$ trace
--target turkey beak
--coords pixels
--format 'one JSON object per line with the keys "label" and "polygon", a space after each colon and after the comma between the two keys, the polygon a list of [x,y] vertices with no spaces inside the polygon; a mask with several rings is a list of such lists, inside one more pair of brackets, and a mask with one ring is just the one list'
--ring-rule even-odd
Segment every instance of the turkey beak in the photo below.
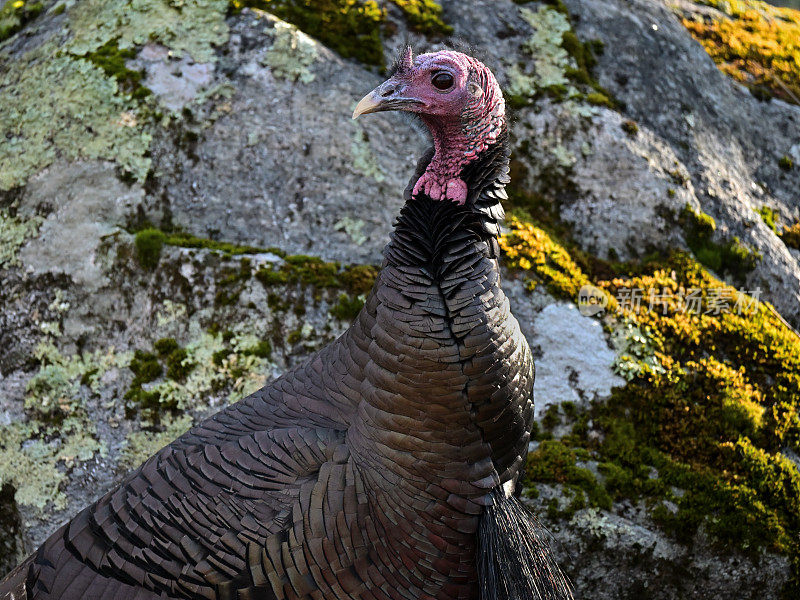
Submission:
{"label": "turkey beak", "polygon": [[416,106],[422,105],[424,103],[416,98],[405,97],[403,93],[407,86],[393,79],[389,79],[361,99],[354,110],[352,118],[355,119],[362,115],[376,112],[396,110],[409,110]]}

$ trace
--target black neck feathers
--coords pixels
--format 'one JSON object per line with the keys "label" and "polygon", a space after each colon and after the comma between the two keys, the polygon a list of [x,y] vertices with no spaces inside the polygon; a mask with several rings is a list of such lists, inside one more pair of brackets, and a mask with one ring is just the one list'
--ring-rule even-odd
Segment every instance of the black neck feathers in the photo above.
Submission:
{"label": "black neck feathers", "polygon": [[461,177],[468,186],[467,200],[463,206],[450,201],[433,200],[424,194],[411,195],[414,185],[427,167],[433,154],[432,147],[421,159],[404,195],[406,202],[397,220],[391,241],[384,251],[386,263],[396,266],[420,267],[429,272],[430,276],[436,278],[447,265],[449,257],[466,253],[483,253],[497,259],[499,250],[497,242],[504,213],[501,201],[507,198],[504,187],[509,181],[509,163],[510,153],[507,130],[504,130],[497,140],[462,170]]}

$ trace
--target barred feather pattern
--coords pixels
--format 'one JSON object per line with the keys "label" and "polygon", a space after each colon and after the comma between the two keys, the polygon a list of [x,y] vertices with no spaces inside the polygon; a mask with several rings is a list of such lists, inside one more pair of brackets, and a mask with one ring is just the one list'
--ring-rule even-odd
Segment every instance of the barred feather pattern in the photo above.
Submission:
{"label": "barred feather pattern", "polygon": [[[513,487],[526,454],[533,417],[533,364],[530,350],[500,288],[497,240],[509,171],[506,133],[462,172],[470,193],[464,206],[411,195],[412,179],[378,278],[359,316],[340,338],[259,391],[202,422],[152,457],[120,484],[63,526],[0,584],[0,600],[313,600],[475,600],[488,597],[480,589],[476,560],[480,542],[495,540],[487,553],[495,567],[514,553],[496,540],[500,527],[514,527],[492,490]],[[521,578],[541,573],[520,559]],[[425,170],[430,153],[420,162],[415,179]],[[521,520],[515,541],[528,531]]]}

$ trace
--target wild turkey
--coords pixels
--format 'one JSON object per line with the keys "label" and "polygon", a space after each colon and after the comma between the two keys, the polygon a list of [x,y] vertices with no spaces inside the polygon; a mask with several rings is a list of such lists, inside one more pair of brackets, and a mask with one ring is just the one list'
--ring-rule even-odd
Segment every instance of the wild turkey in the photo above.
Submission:
{"label": "wild turkey", "polygon": [[533,367],[531,353],[500,287],[498,237],[509,159],[503,96],[493,75],[482,63],[461,53],[445,51],[413,57],[410,48],[404,52],[390,78],[360,101],[353,116],[390,109],[416,113],[430,129],[434,146],[419,163],[385,253],[384,265],[362,311],[342,337],[264,388],[196,426],[145,462],[117,487],[62,527],[0,584],[0,599],[112,600],[195,599],[237,600],[322,599],[405,600],[570,598],[569,588],[530,518],[512,494],[527,452],[533,417]]}

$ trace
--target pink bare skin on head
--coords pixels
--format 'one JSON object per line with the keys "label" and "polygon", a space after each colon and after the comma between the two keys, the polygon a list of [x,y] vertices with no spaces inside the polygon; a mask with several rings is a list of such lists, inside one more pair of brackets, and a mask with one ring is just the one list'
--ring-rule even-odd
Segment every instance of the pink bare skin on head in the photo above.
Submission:
{"label": "pink bare skin on head", "polygon": [[467,198],[467,186],[460,176],[462,169],[493,143],[504,129],[505,107],[501,90],[491,71],[479,61],[460,52],[444,51],[420,55],[414,60],[409,47],[402,55],[395,74],[361,101],[353,116],[383,110],[402,110],[417,113],[429,129],[433,138],[434,154],[429,166],[416,183],[412,192],[414,196],[423,193],[435,200],[448,200],[464,204]]}

